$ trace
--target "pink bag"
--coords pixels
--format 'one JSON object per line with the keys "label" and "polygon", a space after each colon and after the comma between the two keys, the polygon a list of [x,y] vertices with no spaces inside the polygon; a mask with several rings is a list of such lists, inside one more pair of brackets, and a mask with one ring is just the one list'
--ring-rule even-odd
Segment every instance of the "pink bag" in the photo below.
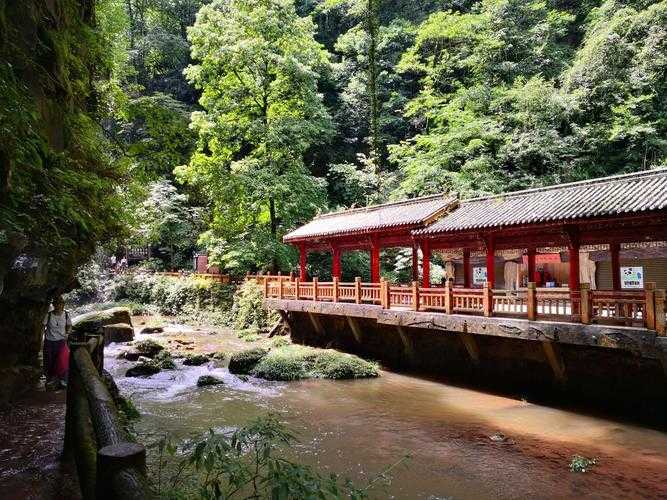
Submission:
{"label": "pink bag", "polygon": [[62,379],[66,379],[67,377],[69,366],[69,356],[70,352],[66,342],[64,342],[62,347],[58,354],[58,356],[55,370],[55,374],[58,378]]}

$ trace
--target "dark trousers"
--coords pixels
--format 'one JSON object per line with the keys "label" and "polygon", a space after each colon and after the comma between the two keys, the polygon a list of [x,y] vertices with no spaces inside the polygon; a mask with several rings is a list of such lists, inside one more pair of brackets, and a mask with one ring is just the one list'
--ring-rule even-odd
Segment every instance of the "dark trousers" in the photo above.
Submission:
{"label": "dark trousers", "polygon": [[54,341],[46,339],[44,339],[43,352],[43,361],[44,371],[47,381],[57,378],[57,365],[59,353],[65,344],[65,340]]}

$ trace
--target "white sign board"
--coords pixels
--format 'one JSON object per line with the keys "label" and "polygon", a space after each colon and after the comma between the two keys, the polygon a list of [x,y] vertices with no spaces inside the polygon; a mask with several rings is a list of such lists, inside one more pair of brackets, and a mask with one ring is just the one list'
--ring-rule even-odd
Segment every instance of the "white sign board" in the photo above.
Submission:
{"label": "white sign board", "polygon": [[621,287],[624,289],[644,289],[644,276],[643,267],[639,266],[633,267],[620,267],[621,281]]}
{"label": "white sign board", "polygon": [[478,285],[483,285],[487,280],[487,271],[486,267],[473,267],[473,284]]}

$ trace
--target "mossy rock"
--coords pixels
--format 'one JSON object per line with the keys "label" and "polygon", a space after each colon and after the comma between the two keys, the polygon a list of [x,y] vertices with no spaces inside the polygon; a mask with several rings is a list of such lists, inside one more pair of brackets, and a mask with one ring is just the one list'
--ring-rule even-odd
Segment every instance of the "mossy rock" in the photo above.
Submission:
{"label": "mossy rock", "polygon": [[316,359],[313,368],[313,374],[315,377],[340,380],[345,379],[374,378],[379,376],[379,370],[377,364],[365,360],[353,355],[343,353],[336,351],[330,350],[321,353]]}
{"label": "mossy rock", "polygon": [[177,368],[170,353],[166,350],[162,350],[157,354],[153,360],[154,363],[158,365],[161,369],[168,370],[172,370]]}
{"label": "mossy rock", "polygon": [[153,327],[148,326],[143,328],[142,328],[140,332],[142,334],[148,334],[163,333],[164,331],[164,327],[159,326]]}
{"label": "mossy rock", "polygon": [[117,307],[99,311],[94,311],[77,316],[72,319],[72,333],[76,335],[85,333],[98,334],[103,334],[103,327],[108,325],[121,324],[132,326],[130,312],[128,308]]}
{"label": "mossy rock", "polygon": [[311,378],[342,379],[354,379],[379,377],[379,371],[377,364],[367,361],[355,356],[330,349],[326,350],[297,345],[290,345],[273,349],[250,371],[254,376],[268,380],[289,381]]}
{"label": "mossy rock", "polygon": [[229,363],[229,372],[235,374],[250,374],[253,369],[269,352],[267,349],[261,348],[255,348],[235,353],[231,356]]}
{"label": "mossy rock", "polygon": [[165,349],[162,345],[152,340],[144,340],[139,342],[134,346],[136,351],[142,355],[150,358],[154,358],[159,353]]}
{"label": "mossy rock", "polygon": [[127,370],[126,377],[135,377],[148,376],[153,375],[161,371],[160,367],[153,363],[141,363]]}
{"label": "mossy rock", "polygon": [[106,325],[102,327],[104,336],[105,345],[117,342],[123,343],[132,341],[134,338],[134,328],[128,324],[120,323],[118,324]]}
{"label": "mossy rock", "polygon": [[209,358],[220,361],[226,359],[226,353],[221,351],[217,351],[219,352],[213,352],[208,354]]}
{"label": "mossy rock", "polygon": [[197,382],[197,386],[200,387],[219,385],[225,384],[223,380],[217,377],[209,375],[203,375],[198,378]]}
{"label": "mossy rock", "polygon": [[188,366],[200,366],[209,362],[209,357],[203,354],[194,354],[186,356],[183,362],[183,365]]}

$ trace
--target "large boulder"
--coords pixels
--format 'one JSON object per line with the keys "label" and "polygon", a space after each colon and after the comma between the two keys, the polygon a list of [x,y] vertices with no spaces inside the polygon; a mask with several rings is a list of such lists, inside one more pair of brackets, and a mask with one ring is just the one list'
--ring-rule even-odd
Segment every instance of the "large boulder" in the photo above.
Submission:
{"label": "large boulder", "polygon": [[187,356],[183,362],[183,365],[188,366],[200,366],[209,362],[209,357],[203,354],[192,354]]}
{"label": "large boulder", "polygon": [[148,339],[139,342],[134,346],[136,351],[141,355],[149,358],[153,358],[157,356],[160,352],[164,350],[164,346],[152,340]]}
{"label": "large boulder", "polygon": [[131,342],[134,338],[134,330],[132,325],[120,323],[118,324],[107,325],[103,326],[103,330],[105,345],[107,345],[113,342]]}
{"label": "large boulder", "polygon": [[262,359],[268,354],[268,350],[261,348],[255,348],[239,352],[233,354],[230,359],[228,368],[230,373],[237,374],[249,374]]}
{"label": "large boulder", "polygon": [[72,331],[75,335],[87,333],[94,334],[104,334],[103,330],[104,326],[118,324],[125,324],[131,326],[131,318],[129,309],[118,307],[99,311],[95,311],[83,314],[72,319]]}

